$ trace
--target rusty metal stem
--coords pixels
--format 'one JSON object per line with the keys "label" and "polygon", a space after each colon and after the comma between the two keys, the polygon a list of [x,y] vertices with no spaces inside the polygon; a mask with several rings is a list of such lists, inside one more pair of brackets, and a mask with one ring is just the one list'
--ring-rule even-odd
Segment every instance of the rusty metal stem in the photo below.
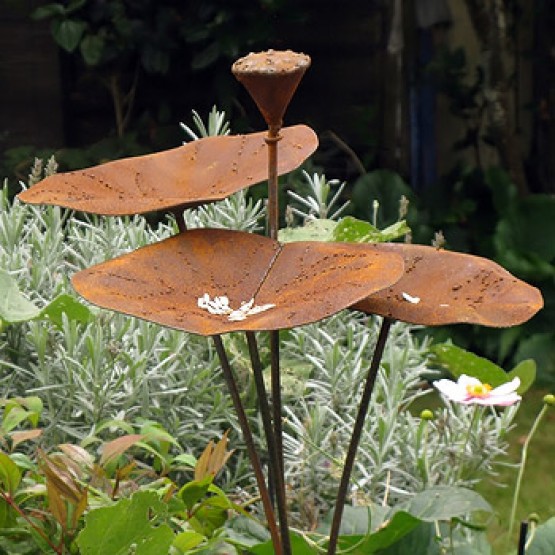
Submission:
{"label": "rusty metal stem", "polygon": [[251,429],[243,406],[238,388],[220,335],[214,335],[212,336],[221,365],[224,378],[228,387],[239,422],[243,436],[256,479],[259,491],[276,555],[284,555],[280,536],[268,489],[266,483],[261,463],[257,453]]}
{"label": "rusty metal stem", "polygon": [[278,174],[277,170],[278,160],[278,143],[281,138],[279,134],[279,128],[274,128],[270,127],[268,131],[268,136],[264,139],[268,147],[268,225],[270,238],[277,240],[279,225],[279,205],[278,182]]}
{"label": "rusty metal stem", "polygon": [[270,474],[274,480],[277,508],[280,525],[280,530],[284,553],[291,553],[287,512],[287,507],[284,483],[284,476],[282,468],[282,462],[278,453],[277,443],[272,424],[272,418],[265,385],[262,372],[262,365],[260,359],[258,347],[254,332],[246,332],[247,340],[259,403],[267,444],[269,458]]}
{"label": "rusty metal stem", "polygon": [[329,555],[335,555],[343,511],[347,495],[355,458],[369,406],[371,397],[380,365],[392,320],[384,318],[381,326],[368,373],[351,437],[342,474],[335,505],[327,553]]}

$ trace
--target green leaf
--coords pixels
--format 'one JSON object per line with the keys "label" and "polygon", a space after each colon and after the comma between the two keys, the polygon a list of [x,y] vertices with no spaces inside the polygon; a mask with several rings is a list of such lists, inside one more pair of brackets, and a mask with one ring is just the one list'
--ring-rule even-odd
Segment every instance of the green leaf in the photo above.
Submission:
{"label": "green leaf", "polygon": [[410,229],[404,220],[397,222],[382,230],[380,230],[368,222],[348,216],[342,219],[336,227],[333,233],[333,240],[343,242],[377,243],[391,241],[400,238],[410,232]]}
{"label": "green leaf", "polygon": [[0,269],[0,319],[8,323],[22,322],[31,320],[39,316],[40,310],[32,303],[23,296],[20,291],[14,278],[6,271]]}
{"label": "green leaf", "polygon": [[494,387],[498,386],[509,381],[508,376],[502,368],[487,359],[478,356],[457,346],[447,343],[432,345],[431,350],[434,356],[434,362],[447,369],[452,376],[457,379],[464,374],[479,379],[482,383],[486,383]]}
{"label": "green leaf", "polygon": [[85,517],[85,526],[78,536],[77,542],[81,555],[127,555],[132,552],[138,555],[158,555],[169,552],[174,536],[172,530],[165,524],[156,527],[151,523],[157,516],[165,513],[166,507],[159,499],[156,493],[151,491],[138,491],[129,499],[122,499],[112,506],[91,510]]}
{"label": "green leaf", "polygon": [[213,480],[213,476],[210,475],[199,481],[195,480],[184,485],[179,492],[179,495],[189,510],[205,496]]}
{"label": "green leaf", "polygon": [[458,517],[476,511],[481,511],[492,512],[492,508],[486,500],[476,492],[465,488],[448,486],[438,486],[424,490],[417,494],[407,502],[403,504],[403,508],[412,515],[424,521],[430,522],[442,520],[449,520],[454,517]]}
{"label": "green leaf", "polygon": [[517,377],[519,378],[521,383],[517,391],[518,394],[523,395],[533,384],[536,378],[536,362],[532,359],[528,359],[523,361],[522,361],[507,374],[507,379],[511,380]]}
{"label": "green leaf", "polygon": [[205,540],[205,536],[194,531],[186,531],[177,535],[174,540],[172,546],[178,549],[183,553],[187,553],[196,547]]}
{"label": "green leaf", "polygon": [[105,41],[100,35],[86,35],[80,43],[80,51],[86,64],[90,66],[95,66],[99,64],[102,59],[102,57],[104,50]]}
{"label": "green leaf", "polygon": [[[303,537],[295,533],[291,533],[290,536],[292,552],[295,555],[316,555],[320,553],[316,547],[311,547]],[[275,551],[270,541],[250,547],[248,552],[254,555],[275,555]]]}
{"label": "green leaf", "polygon": [[544,523],[538,526],[534,538],[526,551],[526,555],[553,555],[555,552],[555,517],[552,517]]}
{"label": "green leaf", "polygon": [[31,14],[32,19],[37,20],[41,20],[56,16],[65,15],[65,8],[63,4],[57,3],[52,3],[44,6],[37,7]]}
{"label": "green leaf", "polygon": [[280,229],[278,233],[278,240],[283,243],[302,241],[320,241],[324,242],[329,241],[334,241],[334,230],[338,224],[336,221],[327,219],[319,219],[315,220],[309,220],[303,226],[292,228],[288,228]]}
{"label": "green leaf", "polygon": [[6,410],[0,426],[0,430],[4,433],[7,433],[11,431],[15,428],[22,422],[31,416],[31,413],[24,409],[20,406],[15,406],[8,411]]}
{"label": "green leaf", "polygon": [[197,460],[193,455],[187,454],[179,454],[172,459],[172,466],[183,466],[192,469],[195,467]]}
{"label": "green leaf", "polygon": [[0,452],[0,482],[2,490],[9,493],[11,495],[13,495],[17,489],[21,481],[21,472],[17,466],[7,454]]}
{"label": "green leaf", "polygon": [[71,295],[65,294],[61,294],[48,304],[40,313],[40,317],[46,317],[50,320],[60,329],[63,327],[63,315],[65,314],[70,321],[77,321],[86,324],[92,320],[92,314],[90,310]]}
{"label": "green leaf", "polygon": [[60,21],[54,21],[51,28],[53,36],[58,45],[68,52],[73,52],[79,44],[87,25],[82,21],[78,21],[67,19]]}

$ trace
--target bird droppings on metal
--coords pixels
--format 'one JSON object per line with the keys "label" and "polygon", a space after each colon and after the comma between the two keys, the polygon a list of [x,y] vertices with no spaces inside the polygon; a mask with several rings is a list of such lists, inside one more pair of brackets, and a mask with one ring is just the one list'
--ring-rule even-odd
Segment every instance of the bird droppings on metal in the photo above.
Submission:
{"label": "bird droppings on metal", "polygon": [[[237,231],[208,229],[188,231],[77,273],[73,278],[74,287],[84,297],[94,304],[204,336],[242,330],[271,330],[294,327],[319,320],[353,304],[371,293],[389,286],[403,275],[404,265],[401,255],[378,251],[374,245],[339,243],[305,242],[282,244],[269,238]],[[246,300],[257,306],[276,305],[261,312],[249,312],[247,318],[231,321],[199,307],[198,301],[206,295],[227,297],[229,306],[236,310]]]}

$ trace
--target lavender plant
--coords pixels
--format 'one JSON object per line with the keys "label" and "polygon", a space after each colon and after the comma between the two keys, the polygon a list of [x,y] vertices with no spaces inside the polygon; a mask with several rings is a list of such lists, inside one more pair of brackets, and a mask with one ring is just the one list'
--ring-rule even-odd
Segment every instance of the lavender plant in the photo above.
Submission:
{"label": "lavender plant", "polygon": [[[2,395],[37,394],[45,399],[44,418],[51,441],[92,437],[110,422],[128,422],[140,417],[159,420],[187,449],[196,449],[230,425],[236,426],[236,417],[224,392],[213,348],[201,338],[101,309],[90,308],[90,321],[84,322],[65,316],[60,327],[46,319],[9,327],[2,336],[8,345],[2,351]],[[466,449],[472,413],[466,408],[447,404],[432,423],[410,414],[410,404],[424,393],[425,378],[430,377],[428,340],[417,341],[412,334],[414,326],[397,322],[392,326],[369,415],[363,430],[349,503],[365,506],[397,505],[434,485],[471,485],[493,469],[493,461],[506,450],[504,437],[516,410],[481,415],[473,441],[478,449]],[[283,377],[285,473],[293,522],[302,530],[312,530],[327,516],[333,503],[364,376],[376,344],[380,319],[346,310],[322,322],[289,330],[283,340]],[[4,192],[0,224],[0,266],[10,271],[31,300],[41,305],[60,292],[72,292],[65,275],[171,235],[176,226],[171,219],[152,228],[139,216],[122,219],[74,215],[68,210],[9,203]],[[258,230],[265,208],[240,193],[212,206],[185,211],[184,218],[189,227],[220,227],[252,231]],[[340,192],[330,194],[336,183],[313,175],[305,205],[309,210],[317,203],[309,217],[338,218],[340,211],[331,210]],[[243,340],[232,334],[224,339],[234,367],[243,367],[244,390],[253,390],[249,356]],[[251,475],[245,465],[229,473],[228,487],[250,488]],[[464,456],[455,462],[466,466],[464,472],[452,472],[457,452]],[[252,423],[259,426],[253,404],[249,406]],[[215,129],[228,131],[217,114]],[[264,365],[269,365],[270,353],[261,349]],[[41,170],[37,163],[32,180],[39,178]]]}

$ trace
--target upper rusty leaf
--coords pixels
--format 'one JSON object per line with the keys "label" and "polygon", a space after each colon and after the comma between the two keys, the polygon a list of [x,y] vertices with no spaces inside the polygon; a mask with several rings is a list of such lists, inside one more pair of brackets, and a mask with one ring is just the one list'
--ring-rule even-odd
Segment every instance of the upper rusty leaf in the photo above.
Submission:
{"label": "upper rusty leaf", "polygon": [[376,246],[379,251],[385,253],[397,253],[403,256],[405,261],[405,272],[402,278],[393,285],[366,298],[352,308],[368,313],[381,315],[405,322],[430,326],[457,323],[468,323],[496,327],[508,327],[525,322],[543,307],[543,299],[539,290],[516,278],[496,263],[480,257],[441,250],[432,247],[406,244],[383,243]]}
{"label": "upper rusty leaf", "polygon": [[[246,233],[226,230],[200,229],[189,231],[77,273],[73,278],[73,286],[84,297],[95,304],[167,326],[202,335],[210,335],[242,330],[274,330],[293,327],[322,319],[395,282],[403,273],[403,258],[397,254],[378,251],[374,245],[338,243],[302,242],[283,245],[269,238]],[[198,300],[206,294],[211,298],[225,296],[229,299],[229,304],[234,310],[254,298],[254,306],[276,305],[239,321],[231,321],[226,314],[213,314],[199,305]]]}
{"label": "upper rusty leaf", "polygon": [[[222,199],[241,189],[267,179],[268,175],[267,146],[264,132],[245,135],[208,137],[177,148],[153,154],[119,160],[82,170],[56,174],[45,179],[18,196],[21,200],[28,203],[57,205],[82,211],[106,215],[129,215],[180,207],[193,206]],[[280,150],[278,173],[283,174],[295,169],[316,149],[318,142],[315,133],[307,126],[299,125],[283,129]]]}

